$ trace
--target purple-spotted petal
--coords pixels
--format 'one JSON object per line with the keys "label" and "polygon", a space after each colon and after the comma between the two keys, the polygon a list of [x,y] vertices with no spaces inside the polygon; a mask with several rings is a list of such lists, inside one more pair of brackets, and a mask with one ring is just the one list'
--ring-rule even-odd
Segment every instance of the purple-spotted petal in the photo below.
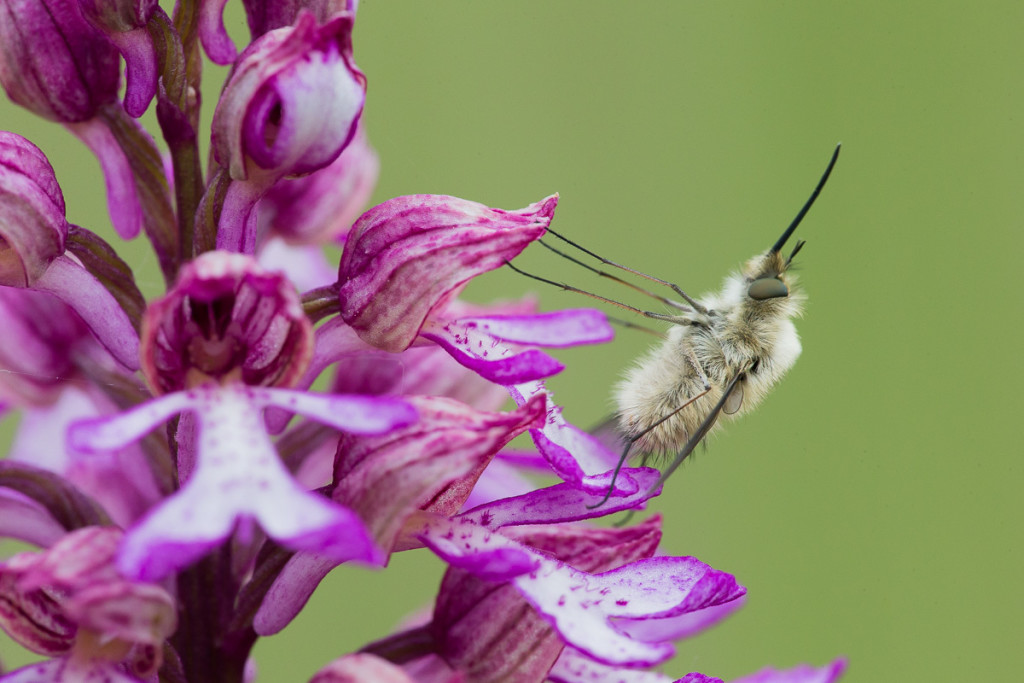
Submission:
{"label": "purple-spotted petal", "polygon": [[[547,617],[528,607],[515,581],[497,585],[453,566],[448,570],[442,583],[429,631],[437,645],[437,653],[472,680],[500,680],[514,673],[529,680],[541,680],[558,657],[564,642],[550,624]],[[660,536],[659,523],[656,517],[630,529],[593,529],[569,525],[530,528],[529,533],[519,535],[520,543],[505,536],[506,546],[537,557],[539,562],[560,560],[587,572],[599,572],[651,555],[656,549]],[[466,525],[443,521],[437,530],[454,538]],[[495,533],[495,546],[503,538]],[[472,553],[471,546],[463,552]]]}
{"label": "purple-spotted petal", "polygon": [[520,344],[561,347],[610,341],[614,334],[603,313],[589,308],[531,315],[462,318],[448,321],[427,319],[419,334],[441,346],[461,364],[488,380],[506,386],[526,383],[556,374],[565,367],[557,360],[535,349],[521,350]]}
{"label": "purple-spotted petal", "polygon": [[441,518],[428,519],[419,530],[418,536],[423,543],[450,565],[466,571],[476,577],[493,582],[506,581],[537,570],[542,565],[542,559],[537,554],[507,538],[476,524]]}
{"label": "purple-spotted petal", "polygon": [[138,440],[147,433],[182,411],[197,406],[197,397],[196,393],[176,392],[147,402],[128,411],[113,415],[81,421],[72,425],[68,432],[68,442],[73,449],[86,453],[94,453],[107,452],[122,448]]}
{"label": "purple-spotted petal", "polygon": [[244,387],[203,387],[187,393],[197,419],[198,460],[190,478],[180,491],[150,513],[126,538],[119,557],[119,568],[128,576],[149,580],[158,579],[185,566],[226,540],[239,524],[257,523],[275,541],[294,550],[313,550],[339,561],[356,560],[375,563],[381,558],[360,521],[350,510],[300,488],[283,466],[261,424],[259,404]]}
{"label": "purple-spotted petal", "polygon": [[675,641],[691,637],[710,628],[744,606],[745,596],[736,600],[695,611],[665,618],[634,620],[621,620],[617,625],[632,637],[646,641]]}
{"label": "purple-spotted petal", "polygon": [[[435,397],[406,397],[407,401],[419,410],[421,421],[379,437],[341,436],[336,457],[333,499],[352,509],[364,519],[377,546],[387,551],[407,549],[415,546],[399,536],[408,519],[421,509],[449,515],[461,506],[481,471],[501,447],[543,416],[544,403],[541,399],[511,413],[499,414],[479,412],[450,399]],[[339,562],[301,552],[290,560],[263,601],[255,621],[256,632],[265,635],[278,632],[295,617],[320,581]]]}
{"label": "purple-spotted petal", "polygon": [[600,663],[588,657],[574,648],[566,647],[548,674],[548,680],[557,683],[579,683],[584,681],[588,683],[723,683],[722,679],[706,676],[696,672],[688,674],[679,680],[656,671],[627,668]]}
{"label": "purple-spotted petal", "polygon": [[347,432],[370,435],[382,434],[417,421],[417,412],[409,402],[394,398],[351,395],[322,395],[282,389],[253,389],[249,392],[255,403],[262,406],[273,406],[302,414],[315,420]]}
{"label": "purple-spotted petal", "polygon": [[339,267],[340,316],[367,342],[383,350],[402,351],[411,345],[431,310],[454,294],[459,286],[473,277],[498,267],[513,258],[533,240],[541,236],[550,222],[557,202],[557,195],[517,211],[503,211],[453,197],[429,195],[411,195],[390,200],[369,210],[357,220],[350,234]]}
{"label": "purple-spotted petal", "polygon": [[767,668],[759,672],[732,681],[732,683],[833,683],[838,680],[846,669],[847,664],[845,659],[841,658],[823,667],[814,667],[807,665],[802,665],[786,670],[778,670]]}
{"label": "purple-spotted petal", "polygon": [[472,326],[481,334],[508,342],[556,348],[607,342],[613,339],[615,330],[608,324],[606,314],[594,309],[569,309],[553,312],[530,315],[463,318],[456,321],[468,327]]}
{"label": "purple-spotted petal", "polygon": [[599,506],[604,501],[604,493],[589,493],[570,483],[564,483],[482,505],[459,515],[460,519],[468,520],[492,529],[518,525],[562,523],[594,518],[633,508],[651,497],[650,487],[654,485],[660,475],[658,470],[651,468],[627,468],[620,471],[619,477],[628,477],[637,483],[636,493],[630,496],[612,497]]}
{"label": "purple-spotted petal", "polygon": [[[745,592],[732,577],[690,557],[661,557],[645,559],[599,574],[580,571],[501,534],[492,533],[472,523],[433,518],[424,521],[420,534],[424,542],[448,561],[485,579],[494,581],[505,575],[520,593],[557,631],[563,640],[601,663],[625,665],[652,666],[668,659],[675,651],[669,643],[647,643],[632,639],[614,627],[613,618],[654,618],[674,615],[737,599]],[[537,562],[533,571],[523,571],[528,557]]]}

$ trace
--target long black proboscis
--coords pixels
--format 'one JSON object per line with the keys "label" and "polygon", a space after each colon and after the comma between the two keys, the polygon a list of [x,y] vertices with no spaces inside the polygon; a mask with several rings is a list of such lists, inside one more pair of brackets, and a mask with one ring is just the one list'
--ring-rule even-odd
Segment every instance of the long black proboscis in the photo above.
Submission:
{"label": "long black proboscis", "polygon": [[820,193],[829,177],[838,158],[841,145],[837,144],[832,156],[826,169],[809,198],[798,213],[789,226],[772,247],[771,252],[776,253],[780,251],[807,213]]}

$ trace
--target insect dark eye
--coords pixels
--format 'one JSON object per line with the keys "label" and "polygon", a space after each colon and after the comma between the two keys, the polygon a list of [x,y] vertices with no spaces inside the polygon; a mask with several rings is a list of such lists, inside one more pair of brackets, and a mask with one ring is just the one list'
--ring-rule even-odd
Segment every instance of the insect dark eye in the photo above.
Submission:
{"label": "insect dark eye", "polygon": [[759,300],[763,300],[788,296],[788,289],[786,285],[776,278],[772,277],[756,279],[750,286],[748,290],[748,294],[752,299]]}

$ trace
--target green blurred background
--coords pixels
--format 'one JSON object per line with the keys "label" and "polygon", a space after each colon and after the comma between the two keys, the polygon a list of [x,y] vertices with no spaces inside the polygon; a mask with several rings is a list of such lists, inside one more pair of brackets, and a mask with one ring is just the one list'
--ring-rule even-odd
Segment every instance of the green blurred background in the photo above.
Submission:
{"label": "green blurred background", "polygon": [[[446,193],[515,209],[558,190],[562,197],[553,226],[601,253],[673,281],[692,293],[715,289],[728,271],[772,242],[806,199],[837,141],[844,149],[831,182],[799,231],[808,244],[799,259],[810,302],[799,327],[805,351],[795,369],[757,412],[731,425],[672,479],[652,510],[665,513],[665,552],[692,555],[735,574],[749,590],[747,607],[709,633],[683,643],[665,671],[676,676],[695,669],[730,680],[768,665],[823,664],[839,654],[851,659],[845,682],[1020,680],[1024,557],[1019,542],[1023,477],[1014,417],[1021,405],[1021,216],[1024,5],[1019,3],[613,2],[387,2],[363,0],[355,34],[356,58],[370,80],[366,119],[383,164],[375,201],[406,193]],[[386,634],[408,612],[429,605],[444,567],[421,550],[397,556],[384,573],[344,568],[332,574],[294,625],[256,647],[262,681],[304,681],[328,660]],[[0,107],[0,126],[32,137],[51,158],[67,198],[70,220],[108,231],[99,166],[60,127],[35,120],[5,101]],[[609,412],[609,387],[650,338],[624,329],[613,344],[561,353],[570,368],[551,384],[571,421],[589,426]],[[533,271],[618,296],[618,292],[541,250],[529,250],[521,263]],[[468,292],[477,301],[516,296],[539,288],[506,269],[481,278]],[[156,294],[154,261],[140,242],[134,264]],[[588,305],[566,293],[540,290],[546,308]],[[213,103],[224,71],[209,69],[207,103]],[[231,32],[245,36],[237,2],[232,2]],[[22,660],[5,640],[0,649],[8,663]]]}

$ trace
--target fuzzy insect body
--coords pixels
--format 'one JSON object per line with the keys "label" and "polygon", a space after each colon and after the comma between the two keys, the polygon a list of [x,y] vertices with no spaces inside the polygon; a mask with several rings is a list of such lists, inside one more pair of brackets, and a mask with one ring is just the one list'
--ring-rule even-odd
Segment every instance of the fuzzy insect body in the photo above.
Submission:
{"label": "fuzzy insect body", "polygon": [[[680,451],[711,414],[732,378],[741,376],[721,410],[733,418],[754,409],[796,361],[802,349],[793,320],[801,314],[804,297],[780,252],[770,251],[749,260],[740,272],[729,276],[720,292],[698,299],[703,311],[695,309],[676,315],[665,339],[630,368],[615,390],[620,431],[627,438],[637,437],[633,452],[672,455]],[[767,279],[781,283],[787,295],[758,299],[750,296],[750,288]],[[758,289],[774,286],[767,282]]]}
{"label": "fuzzy insect body", "polygon": [[686,303],[663,296],[588,264],[540,240],[544,247],[596,274],[654,298],[675,310],[671,314],[648,311],[560,282],[528,273],[508,262],[507,266],[527,277],[619,307],[641,316],[673,323],[662,342],[640,359],[617,386],[618,433],[611,437],[603,425],[597,430],[622,443],[621,455],[605,498],[592,507],[603,505],[610,496],[618,473],[630,454],[674,454],[651,490],[658,489],[715,426],[721,414],[734,417],[754,409],[794,364],[802,349],[793,320],[801,315],[805,297],[789,267],[805,242],[799,241],[787,257],[781,251],[822,190],[839,156],[837,146],[822,177],[798,214],[771,248],[749,260],[739,272],[728,277],[718,293],[694,300],[675,284],[606,259],[548,228],[548,233],[600,262],[671,289]]}

